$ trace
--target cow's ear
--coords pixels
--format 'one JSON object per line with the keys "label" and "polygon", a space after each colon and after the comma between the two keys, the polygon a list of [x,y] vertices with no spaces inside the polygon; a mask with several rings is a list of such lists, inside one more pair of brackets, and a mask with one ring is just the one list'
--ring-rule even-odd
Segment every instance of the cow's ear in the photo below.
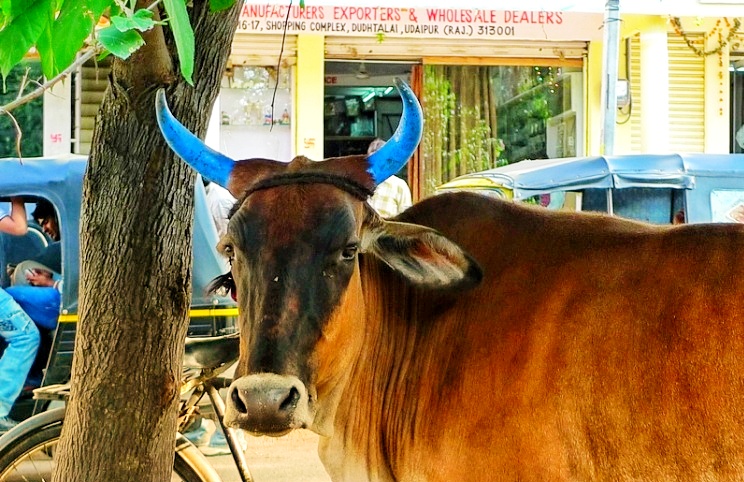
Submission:
{"label": "cow's ear", "polygon": [[375,217],[374,221],[366,225],[362,237],[361,248],[362,252],[373,254],[415,285],[430,289],[466,289],[476,285],[482,280],[482,271],[476,261],[457,245],[435,230],[420,225],[383,220]]}

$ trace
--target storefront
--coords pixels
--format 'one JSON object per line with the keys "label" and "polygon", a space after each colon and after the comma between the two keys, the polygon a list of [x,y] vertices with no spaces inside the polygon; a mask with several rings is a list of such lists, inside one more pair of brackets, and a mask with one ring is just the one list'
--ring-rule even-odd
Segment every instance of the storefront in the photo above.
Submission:
{"label": "storefront", "polygon": [[[401,115],[398,95],[392,88],[394,76],[404,78],[413,86],[424,107],[426,128],[421,148],[404,175],[418,198],[431,192],[436,185],[460,174],[526,158],[580,155],[587,153],[585,135],[586,91],[590,70],[587,65],[590,43],[601,38],[602,13],[436,8],[313,6],[289,8],[285,5],[245,4],[234,44],[244,47],[271,38],[275,44],[274,57],[269,64],[265,55],[233,57],[233,69],[240,64],[286,65],[293,77],[293,154],[303,154],[314,159],[363,152],[375,137],[389,138]],[[283,56],[280,36],[286,21]]]}
{"label": "storefront", "polygon": [[[425,132],[421,147],[404,172],[416,199],[431,193],[434,187],[458,175],[521,159],[600,154],[604,6],[595,1],[579,0],[562,10],[545,11],[534,0],[508,1],[496,11],[473,0],[463,0],[463,8],[428,8],[424,0],[411,0],[408,7],[382,0],[377,7],[355,7],[309,2],[303,8],[272,0],[243,6],[229,62],[207,136],[208,143],[233,157],[269,157],[287,161],[299,154],[315,159],[364,151],[374,137],[388,138],[397,124],[401,109],[392,78],[401,76],[411,84],[425,107]],[[620,82],[628,88],[618,104],[614,152],[726,152],[744,149],[735,139],[744,121],[744,110],[736,102],[744,97],[744,41],[735,14],[744,15],[744,2],[711,3],[706,0],[645,1],[621,0]],[[87,67],[80,72],[66,94],[55,91],[44,98],[44,110],[75,99],[69,128],[58,122],[44,132],[44,154],[60,153],[71,143],[75,152],[87,152],[94,114],[105,86],[105,72]]]}

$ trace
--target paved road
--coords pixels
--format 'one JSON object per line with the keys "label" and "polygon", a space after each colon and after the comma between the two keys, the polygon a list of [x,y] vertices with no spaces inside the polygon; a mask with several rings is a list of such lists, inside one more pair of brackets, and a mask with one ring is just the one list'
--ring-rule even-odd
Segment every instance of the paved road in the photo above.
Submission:
{"label": "paved road", "polygon": [[[317,455],[318,435],[306,430],[292,432],[284,437],[279,438],[247,436],[246,440],[248,444],[246,453],[250,470],[255,482],[331,482]],[[208,459],[217,470],[224,482],[240,482],[240,478],[235,469],[231,455],[209,456]]]}

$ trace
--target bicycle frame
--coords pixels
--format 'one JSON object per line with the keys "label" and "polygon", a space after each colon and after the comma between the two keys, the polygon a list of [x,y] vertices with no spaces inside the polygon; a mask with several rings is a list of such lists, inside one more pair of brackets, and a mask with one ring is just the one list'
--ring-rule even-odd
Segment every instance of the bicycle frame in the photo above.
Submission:
{"label": "bicycle frame", "polygon": [[[236,429],[224,426],[225,405],[219,393],[219,389],[229,386],[231,380],[221,376],[237,360],[239,334],[232,334],[218,337],[187,338],[184,360],[185,370],[180,390],[181,396],[178,418],[178,431],[177,450],[184,450],[183,446],[195,448],[181,433],[188,427],[198,412],[201,399],[206,395],[223,431],[234,462],[242,482],[253,482],[245,455],[238,443]],[[70,384],[56,384],[34,390],[34,398],[38,400],[68,402],[70,391]],[[36,425],[49,423],[48,417],[52,416],[50,412],[43,412],[22,422],[7,434],[30,433]],[[206,481],[218,481],[219,477],[213,469],[202,478]],[[55,410],[54,415],[56,423],[64,423],[64,410]],[[204,456],[197,450],[200,465],[211,466]],[[12,436],[5,440],[15,440]]]}
{"label": "bicycle frame", "polygon": [[[229,448],[242,482],[249,482],[253,480],[249,470],[245,454],[239,445],[235,429],[225,426],[224,421],[225,405],[219,393],[219,388],[226,388],[231,383],[230,379],[216,376],[219,374],[203,368],[197,376],[184,382],[181,389],[182,396],[191,392],[188,398],[181,402],[181,407],[179,411],[179,432],[182,432],[193,418],[198,408],[198,403],[206,394],[223,431]],[[229,365],[220,370],[224,371]]]}

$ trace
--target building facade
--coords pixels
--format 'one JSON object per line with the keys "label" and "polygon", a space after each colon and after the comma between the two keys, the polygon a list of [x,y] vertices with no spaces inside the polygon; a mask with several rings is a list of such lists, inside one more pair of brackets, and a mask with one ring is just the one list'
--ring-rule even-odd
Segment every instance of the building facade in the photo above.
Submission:
{"label": "building facade", "polygon": [[[500,2],[499,9],[491,9],[492,3],[464,0],[459,8],[430,7],[425,0],[398,2],[380,0],[373,6],[349,6],[330,0],[306,3],[305,8],[283,2],[244,3],[227,70],[206,141],[232,157],[269,157],[287,161],[299,154],[315,159],[365,151],[371,139],[390,137],[401,111],[393,86],[393,76],[408,80],[423,102],[426,122],[423,143],[404,173],[416,199],[431,193],[434,187],[458,175],[522,159],[601,154],[603,55],[603,2],[576,0],[569,7],[547,10],[534,0]],[[620,0],[620,30],[618,104],[613,153],[658,152],[742,152],[744,143],[744,45],[739,16],[744,17],[744,2],[697,0]],[[95,114],[107,78],[101,67],[85,66],[72,83],[65,83],[44,98],[45,119],[44,146],[44,153],[87,152]],[[57,121],[60,112],[69,112],[70,99],[75,107],[67,124]]]}

